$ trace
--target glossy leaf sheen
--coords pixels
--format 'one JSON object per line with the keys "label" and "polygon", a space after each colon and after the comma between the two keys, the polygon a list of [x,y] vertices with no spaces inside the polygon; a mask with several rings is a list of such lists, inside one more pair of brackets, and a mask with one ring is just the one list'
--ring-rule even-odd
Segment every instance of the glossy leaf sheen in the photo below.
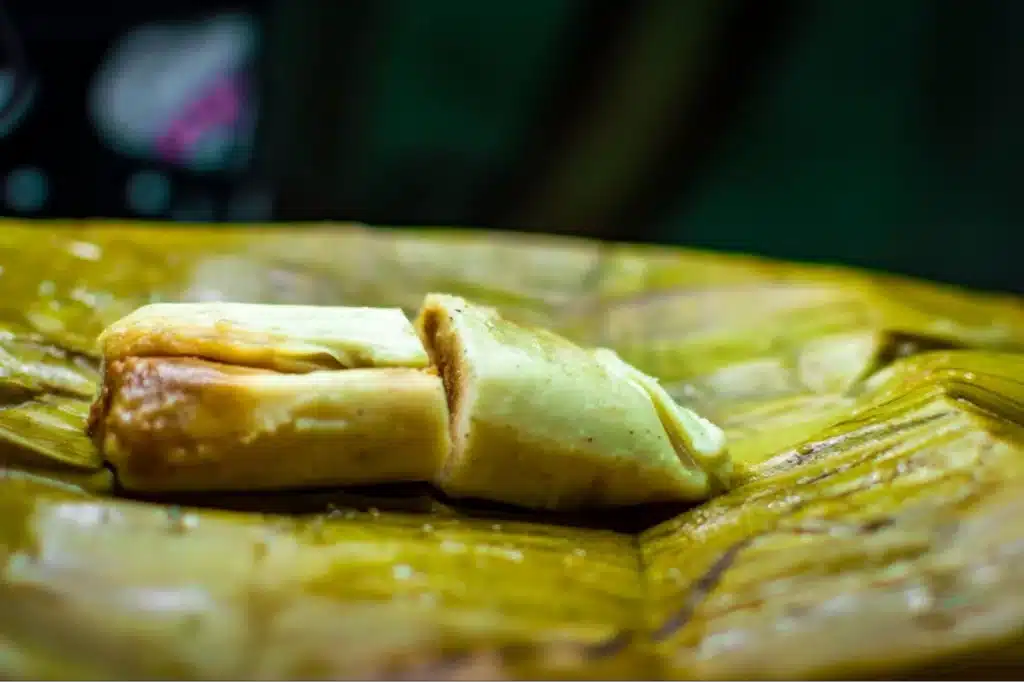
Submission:
{"label": "glossy leaf sheen", "polygon": [[[216,229],[100,224],[7,224],[0,227],[0,463],[0,678],[463,678],[796,678],[821,676],[978,675],[1019,670],[1024,603],[1024,310],[1018,299],[974,294],[888,276],[668,249],[462,231],[386,231],[355,227]],[[399,494],[332,491],[194,500],[205,507],[121,500],[80,428],[97,381],[97,333],[143,303],[180,300],[402,307],[412,311],[427,291],[467,295],[528,324],[545,326],[589,346],[607,347],[660,381],[675,399],[724,427],[739,468],[737,489],[636,534],[553,524],[546,517],[458,508],[420,489]]]}

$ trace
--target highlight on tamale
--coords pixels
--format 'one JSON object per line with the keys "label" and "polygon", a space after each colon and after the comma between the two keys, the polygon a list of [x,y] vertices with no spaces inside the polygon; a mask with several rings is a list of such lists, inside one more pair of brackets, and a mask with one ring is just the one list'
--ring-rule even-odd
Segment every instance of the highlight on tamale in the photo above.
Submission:
{"label": "highlight on tamale", "polygon": [[605,349],[585,349],[550,331],[522,326],[504,319],[496,310],[445,294],[428,294],[417,322],[418,337],[402,310],[228,303],[147,305],[114,323],[99,336],[104,368],[102,388],[90,415],[89,430],[125,489],[146,491],[279,489],[415,481],[432,482],[451,497],[468,497],[552,510],[700,500],[729,483],[730,465],[722,431],[674,401],[655,381]]}
{"label": "highlight on tamale", "polygon": [[[355,226],[267,228],[1,222],[0,232],[0,568],[0,679],[603,679],[1020,678],[1024,661],[1024,308],[1018,296],[984,294],[883,274],[676,249],[488,232],[371,229]],[[625,504],[638,491],[689,498],[685,503],[571,512],[523,507]],[[361,485],[376,480],[430,482],[387,487]],[[470,500],[482,494],[520,506]]]}

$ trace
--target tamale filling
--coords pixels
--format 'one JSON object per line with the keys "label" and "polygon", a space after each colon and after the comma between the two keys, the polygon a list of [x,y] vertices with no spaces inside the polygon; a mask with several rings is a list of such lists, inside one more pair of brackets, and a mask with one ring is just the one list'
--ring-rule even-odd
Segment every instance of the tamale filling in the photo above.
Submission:
{"label": "tamale filling", "polygon": [[462,416],[464,374],[457,359],[461,353],[457,335],[452,327],[452,319],[438,306],[425,306],[422,312],[421,323],[421,339],[433,365],[440,374],[446,395],[452,451],[439,474],[443,479],[459,457],[464,446],[468,424],[463,423],[466,418]]}

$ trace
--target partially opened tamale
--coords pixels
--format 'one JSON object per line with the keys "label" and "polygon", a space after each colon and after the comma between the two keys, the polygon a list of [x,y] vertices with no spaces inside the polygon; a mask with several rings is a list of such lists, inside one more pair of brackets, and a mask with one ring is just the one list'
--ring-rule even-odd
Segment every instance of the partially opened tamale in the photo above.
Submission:
{"label": "partially opened tamale", "polygon": [[[1024,309],[1019,297],[981,294],[885,275],[675,249],[472,231],[370,229],[353,226],[266,228],[5,222],[0,225],[0,401],[0,679],[597,679],[1018,678],[1024,670]],[[690,436],[686,451],[703,472],[719,472],[723,461],[702,437],[700,415],[723,429],[734,468],[729,488],[690,508],[652,509],[639,532],[609,530],[598,516],[572,520],[443,497],[427,512],[390,511],[388,494],[366,491],[363,504],[340,488],[318,489],[319,508],[303,490],[254,490],[270,476],[297,485],[352,464],[318,447],[314,429],[300,447],[269,448],[253,460],[245,493],[221,490],[200,499],[185,493],[199,480],[238,480],[239,451],[218,461],[189,457],[162,473],[115,458],[114,473],[84,432],[90,405],[104,382],[125,400],[128,385],[155,377],[190,396],[181,406],[225,411],[245,408],[223,398],[243,385],[252,397],[247,416],[314,409],[314,421],[337,406],[313,384],[394,371],[437,398],[437,410],[422,414],[448,435],[451,414],[498,424],[500,395],[515,396],[530,418],[520,432],[543,436],[559,404],[514,390],[517,377],[505,360],[477,353],[493,340],[472,330],[489,319],[499,330],[514,322],[524,340],[552,332],[587,358],[588,372],[621,373],[651,405],[666,435],[674,423]],[[430,354],[410,322],[401,324],[403,345],[369,356],[319,331],[269,356],[237,334],[230,358],[205,342],[200,324],[187,348],[146,347],[127,336],[104,368],[98,334],[154,301],[403,309],[406,322],[431,292],[429,311],[454,311],[447,332],[438,324]],[[522,470],[487,471],[489,447],[535,459],[540,449],[469,424],[424,471],[442,465],[439,485],[467,493],[500,480],[513,490],[524,486]],[[448,409],[437,349],[470,394]],[[115,473],[139,488],[174,479],[176,488],[148,498],[113,482]],[[323,410],[280,399],[307,383]],[[159,461],[175,462],[173,441],[150,439]],[[603,406],[624,398],[581,390],[576,397]],[[302,315],[284,329],[265,324],[260,334],[296,336]],[[197,433],[212,443],[228,436],[213,420]],[[153,418],[188,413],[156,404]]]}
{"label": "partially opened tamale", "polygon": [[238,304],[165,304],[145,306],[111,325],[99,337],[104,366],[102,388],[91,412],[89,431],[126,489],[148,491],[281,489],[411,481],[433,482],[453,497],[471,497],[543,509],[570,509],[704,499],[727,484],[730,466],[721,430],[673,401],[653,379],[628,365],[608,349],[585,349],[548,330],[528,328],[503,319],[497,311],[450,295],[430,294],[418,319],[421,340],[398,309]]}

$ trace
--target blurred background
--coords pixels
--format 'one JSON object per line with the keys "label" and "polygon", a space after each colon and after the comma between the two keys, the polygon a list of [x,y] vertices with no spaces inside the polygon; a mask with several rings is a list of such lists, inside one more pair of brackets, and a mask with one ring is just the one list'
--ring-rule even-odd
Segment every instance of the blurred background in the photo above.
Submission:
{"label": "blurred background", "polygon": [[211,0],[0,0],[0,212],[15,217],[101,217],[190,221],[352,221],[400,225],[465,225],[678,244],[873,267],[991,289],[1024,291],[1019,258],[1024,220],[1024,3],[1019,0],[607,0],[262,0],[228,3]]}

